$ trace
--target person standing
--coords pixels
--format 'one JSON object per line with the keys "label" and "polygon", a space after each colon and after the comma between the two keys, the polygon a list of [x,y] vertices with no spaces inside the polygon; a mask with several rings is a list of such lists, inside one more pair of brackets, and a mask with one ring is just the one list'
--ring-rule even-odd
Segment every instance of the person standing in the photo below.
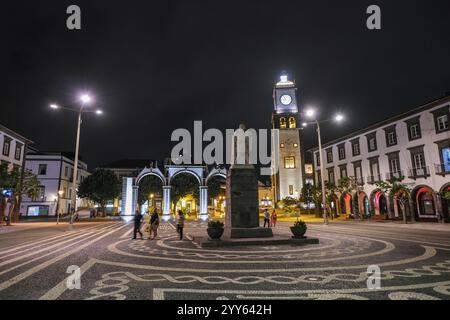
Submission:
{"label": "person standing", "polygon": [[137,210],[135,211],[134,222],[134,234],[133,239],[136,239],[137,232],[138,234],[139,232],[141,239],[143,239],[143,235],[140,229],[141,227],[141,222],[143,217],[139,210]]}
{"label": "person standing", "polygon": [[270,214],[268,209],[266,209],[268,208],[264,209],[264,226],[265,228],[267,223],[267,227],[270,228]]}
{"label": "person standing", "polygon": [[183,238],[183,231],[185,218],[183,212],[180,210],[178,210],[177,227],[177,232],[179,233],[180,239],[181,241]]}
{"label": "person standing", "polygon": [[149,239],[151,235],[151,232],[153,232],[153,238],[151,239],[155,239],[157,235],[157,230],[159,226],[159,216],[157,212],[157,209],[155,208],[150,218],[150,232]]}
{"label": "person standing", "polygon": [[277,218],[277,214],[275,209],[273,209],[271,216],[271,223],[272,227],[275,227],[276,226]]}

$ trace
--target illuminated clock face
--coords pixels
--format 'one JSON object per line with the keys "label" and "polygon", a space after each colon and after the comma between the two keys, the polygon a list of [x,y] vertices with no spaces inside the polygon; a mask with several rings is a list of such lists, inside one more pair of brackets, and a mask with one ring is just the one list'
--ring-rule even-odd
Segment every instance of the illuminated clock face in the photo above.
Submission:
{"label": "illuminated clock face", "polygon": [[289,105],[292,101],[292,100],[291,96],[286,94],[287,95],[282,95],[280,99],[281,103],[284,105]]}

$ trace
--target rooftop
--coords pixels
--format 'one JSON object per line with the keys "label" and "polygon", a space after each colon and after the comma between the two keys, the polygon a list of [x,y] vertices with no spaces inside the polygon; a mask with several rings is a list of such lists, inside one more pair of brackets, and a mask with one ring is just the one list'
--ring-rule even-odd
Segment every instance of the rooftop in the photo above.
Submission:
{"label": "rooftop", "polygon": [[20,140],[28,144],[30,144],[34,142],[26,138],[14,131],[0,124],[0,131],[1,131],[14,138],[18,140]]}
{"label": "rooftop", "polygon": [[[426,103],[410,110],[406,112],[375,123],[364,128],[353,132],[344,136],[325,143],[322,145],[322,149],[344,141],[349,139],[377,129],[386,126],[391,123],[400,120],[405,119],[418,113],[450,102],[450,96],[446,94],[445,96]],[[308,150],[309,152],[313,152],[319,149],[315,147]]]}
{"label": "rooftop", "polygon": [[150,159],[119,159],[121,160],[113,161],[113,162],[98,166],[100,167],[98,168],[103,168],[128,169],[132,169],[150,167],[150,163],[156,164],[157,162],[156,160]]}

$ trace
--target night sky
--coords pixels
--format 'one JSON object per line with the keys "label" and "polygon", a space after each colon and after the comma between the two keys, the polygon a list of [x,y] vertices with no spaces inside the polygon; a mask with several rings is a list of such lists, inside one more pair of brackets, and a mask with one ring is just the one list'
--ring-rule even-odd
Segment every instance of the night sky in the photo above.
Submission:
{"label": "night sky", "polygon": [[[177,128],[193,129],[193,120],[203,120],[204,128],[236,128],[240,122],[255,128],[269,128],[273,108],[272,89],[282,70],[294,78],[299,88],[298,95],[301,106],[314,105],[321,111],[321,117],[326,118],[336,111],[342,111],[347,117],[345,124],[324,126],[322,138],[326,141],[443,96],[450,88],[450,2],[446,0],[422,1],[248,1],[187,1],[51,1],[9,1],[2,3],[0,66],[1,74],[0,123],[34,141],[36,147],[42,150],[72,151],[74,146],[76,114],[60,110],[55,112],[47,107],[51,103],[74,104],[80,91],[87,90],[95,96],[95,108],[103,108],[104,116],[86,115],[83,124],[81,142],[81,154],[90,168],[122,158],[140,158],[161,159],[171,155],[170,133]],[[66,7],[71,4],[80,5],[82,12],[82,31],[69,31],[66,27]],[[366,7],[371,4],[380,5],[382,12],[382,31],[369,31],[366,27]],[[315,132],[310,128],[304,132],[305,147],[314,147],[316,142]]]}

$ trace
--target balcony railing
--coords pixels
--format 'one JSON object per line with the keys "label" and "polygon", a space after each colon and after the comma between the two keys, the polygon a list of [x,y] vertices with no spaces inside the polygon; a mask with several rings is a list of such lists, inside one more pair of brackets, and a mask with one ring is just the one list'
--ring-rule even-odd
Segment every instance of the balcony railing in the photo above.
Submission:
{"label": "balcony railing", "polygon": [[423,166],[425,167],[417,168],[410,168],[408,171],[408,177],[414,179],[422,177],[426,177],[430,175],[430,172],[428,166]]}
{"label": "balcony railing", "polygon": [[386,174],[386,179],[389,180],[397,179],[398,180],[402,180],[404,177],[404,175],[403,171],[396,171],[394,172],[390,172]]}
{"label": "balcony railing", "polygon": [[368,176],[367,178],[367,182],[370,184],[373,184],[377,182],[382,181],[382,179],[381,174],[377,174],[377,175]]}
{"label": "balcony railing", "polygon": [[354,177],[355,181],[357,185],[364,185],[364,178],[362,177]]}
{"label": "balcony railing", "polygon": [[435,170],[436,174],[443,175],[450,174],[450,163],[445,163],[447,164],[435,164]]}

